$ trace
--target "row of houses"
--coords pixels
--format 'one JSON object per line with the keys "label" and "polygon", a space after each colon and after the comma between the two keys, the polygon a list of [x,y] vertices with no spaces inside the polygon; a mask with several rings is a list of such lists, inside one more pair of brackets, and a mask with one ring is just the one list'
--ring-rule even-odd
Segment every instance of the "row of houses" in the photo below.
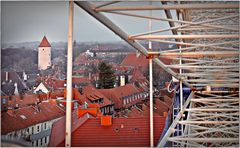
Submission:
{"label": "row of houses", "polygon": [[50,139],[51,130],[53,123],[57,121],[61,117],[65,115],[65,110],[58,105],[47,101],[45,102],[41,102],[35,105],[32,105],[20,108],[9,108],[6,112],[2,112],[1,115],[1,135],[4,135],[9,138],[13,137],[17,138],[21,138],[24,139],[28,146],[48,146]]}
{"label": "row of houses", "polygon": [[[147,70],[148,62],[143,55],[129,54],[120,65],[114,67],[117,72],[115,73],[117,84],[114,88],[108,89],[96,89],[94,85],[93,81],[97,81],[97,75],[93,74],[86,76],[87,70],[75,69],[75,73],[73,77],[73,101],[72,110],[73,122],[72,120],[73,127],[72,131],[73,137],[72,146],[149,146],[148,138],[149,134],[147,129],[149,125],[148,120],[149,108],[148,101],[149,95],[148,80],[144,77],[142,73]],[[15,84],[12,92],[5,93],[1,96],[2,128],[1,134],[10,137],[15,137],[22,138],[31,146],[63,146],[65,135],[64,129],[65,125],[66,93],[66,80],[57,78],[53,76],[37,76],[34,87],[29,87],[25,84],[28,82],[28,76],[19,77],[15,72],[10,72],[14,74],[6,73],[2,73],[2,84],[5,88],[9,82]],[[155,143],[156,143],[163,129],[166,117],[164,116],[164,112],[168,112],[171,108],[168,106],[161,109],[166,100],[158,100],[154,107],[156,108],[155,115],[155,124],[162,125],[156,127],[156,132]],[[80,58],[75,61],[85,65],[84,58]],[[95,140],[101,135],[99,141],[92,143],[91,137]],[[78,139],[78,135],[84,133],[83,140]],[[92,60],[92,64],[97,64],[96,60]],[[109,139],[113,142],[106,143]],[[6,92],[3,88],[1,92]],[[129,117],[129,120],[124,119]]]}

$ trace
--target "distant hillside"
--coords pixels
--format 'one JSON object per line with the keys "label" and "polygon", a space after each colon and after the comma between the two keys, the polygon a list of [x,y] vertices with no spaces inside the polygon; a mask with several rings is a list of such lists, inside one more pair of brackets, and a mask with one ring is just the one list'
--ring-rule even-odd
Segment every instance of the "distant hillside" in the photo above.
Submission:
{"label": "distant hillside", "polygon": [[31,70],[35,70],[37,69],[37,65],[38,55],[37,51],[32,50],[23,48],[7,48],[3,50],[1,50],[1,70],[8,70],[23,71],[23,70],[27,71]]}

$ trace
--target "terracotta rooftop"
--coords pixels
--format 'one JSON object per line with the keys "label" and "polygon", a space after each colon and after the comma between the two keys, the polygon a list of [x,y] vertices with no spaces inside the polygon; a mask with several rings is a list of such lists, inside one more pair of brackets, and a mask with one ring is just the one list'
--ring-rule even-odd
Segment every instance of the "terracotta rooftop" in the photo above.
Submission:
{"label": "terracotta rooftop", "polygon": [[51,46],[46,37],[47,36],[44,36],[39,46],[40,47],[51,47]]}
{"label": "terracotta rooftop", "polygon": [[47,121],[55,119],[61,117],[65,115],[65,111],[56,105],[52,104],[48,102],[43,102],[36,106],[30,106],[13,110],[9,110],[6,112],[2,112],[1,115],[1,135],[6,134],[10,132],[29,127],[30,126]]}
{"label": "terracotta rooftop", "polygon": [[[54,147],[60,144],[65,138],[66,122],[66,116],[61,117],[57,122],[56,122],[52,125],[52,129],[50,137],[49,145],[47,146]],[[75,130],[81,125],[90,117],[92,116],[88,114],[86,114],[81,118],[76,117],[78,116],[77,114],[77,110],[74,110],[72,113],[72,133]]]}
{"label": "terracotta rooftop", "polygon": [[[150,142],[149,117],[136,117],[132,118],[113,118],[111,126],[101,126],[101,118],[90,118],[82,124],[80,124],[78,128],[72,132],[72,139],[71,146],[76,147],[150,147]],[[165,118],[161,116],[154,116],[154,145],[157,146],[158,141],[165,125]],[[62,141],[56,145],[49,145],[52,146],[65,146],[65,140]],[[64,136],[64,128],[60,127],[57,129],[61,131]],[[56,135],[55,132],[51,134]],[[51,143],[52,138],[49,142]],[[54,125],[53,128],[54,131]]]}
{"label": "terracotta rooftop", "polygon": [[[126,85],[110,89],[99,89],[99,91],[107,97],[111,99],[112,99],[113,103],[114,101],[115,106],[113,107],[118,108],[119,108],[123,107],[123,103],[121,99],[121,98],[126,97],[133,94],[138,93],[139,93],[139,90],[132,84],[126,84]],[[135,103],[137,102],[133,102],[131,103]]]}
{"label": "terracotta rooftop", "polygon": [[137,58],[136,53],[131,53],[127,55],[122,62],[121,65],[124,66],[140,67],[144,68],[142,69],[147,69],[148,65],[148,59],[144,56],[146,55],[140,54]]}
{"label": "terracotta rooftop", "polygon": [[72,83],[75,84],[87,83],[90,84],[91,82],[88,77],[72,77]]}
{"label": "terracotta rooftop", "polygon": [[81,99],[82,102],[92,103],[91,101],[97,100],[101,98],[103,99],[103,102],[99,104],[100,106],[101,107],[109,105],[113,104],[112,103],[109,99],[109,97],[99,91],[99,89],[97,89],[92,86],[86,86],[84,87],[83,88],[83,97]]}
{"label": "terracotta rooftop", "polygon": [[146,77],[144,77],[142,72],[137,68],[136,67],[133,71],[132,78],[130,80],[131,82],[139,80],[147,80]]}
{"label": "terracotta rooftop", "polygon": [[8,99],[8,106],[11,107],[15,107],[17,103],[20,108],[23,107],[24,107],[35,104],[35,102],[39,101],[37,100],[37,96],[34,94],[26,94],[22,96],[22,97],[21,99],[20,95],[17,95],[11,96],[11,99]]}

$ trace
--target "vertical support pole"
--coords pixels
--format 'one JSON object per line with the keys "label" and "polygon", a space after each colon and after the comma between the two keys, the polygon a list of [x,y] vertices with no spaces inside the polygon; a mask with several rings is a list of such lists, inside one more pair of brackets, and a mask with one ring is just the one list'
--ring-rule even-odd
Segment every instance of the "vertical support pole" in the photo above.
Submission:
{"label": "vertical support pole", "polygon": [[[152,62],[153,62],[152,58],[154,58],[150,56],[149,59],[149,74],[150,90],[150,96],[149,94],[150,98],[150,147],[154,148],[152,147],[154,147],[154,141],[153,126],[153,73],[152,75],[153,71],[153,67]],[[149,19],[149,31],[153,30],[152,29],[152,21],[153,20]],[[149,41],[149,50],[152,50],[152,43],[153,42]],[[152,11],[150,11],[150,16],[152,16]],[[150,2],[150,5],[152,5],[152,2]]]}
{"label": "vertical support pole", "polygon": [[[183,83],[181,78],[179,82],[180,86],[180,112],[182,112],[183,108]],[[179,64],[181,65],[182,63],[182,57],[180,56]],[[183,125],[181,125],[180,129],[181,127],[181,133],[183,136]],[[182,74],[182,70],[180,67],[179,71],[180,75]],[[182,19],[182,12],[180,12],[180,16],[179,17],[181,16]],[[180,52],[180,55],[182,53],[181,49],[179,52]],[[181,44],[179,47],[180,50],[181,48]],[[182,38],[181,41],[182,42],[183,42]]]}
{"label": "vertical support pole", "polygon": [[73,50],[72,52],[73,45],[72,40],[73,42],[73,5],[74,7],[73,2],[74,1],[70,0],[69,3],[69,10],[68,27],[68,49],[67,66],[67,98],[66,115],[66,131],[65,146],[67,147],[71,147],[71,119],[72,97],[72,64]]}
{"label": "vertical support pole", "polygon": [[151,57],[149,59],[149,74],[150,90],[150,147],[154,147],[154,139],[153,135],[154,137],[153,130],[153,81],[152,66],[153,66],[152,63],[153,61]]}

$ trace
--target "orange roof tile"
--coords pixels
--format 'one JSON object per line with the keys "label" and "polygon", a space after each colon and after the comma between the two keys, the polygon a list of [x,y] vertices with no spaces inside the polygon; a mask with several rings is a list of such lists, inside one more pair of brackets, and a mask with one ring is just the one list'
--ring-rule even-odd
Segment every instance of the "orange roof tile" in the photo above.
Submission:
{"label": "orange roof tile", "polygon": [[[71,146],[76,147],[150,147],[150,142],[149,117],[136,117],[132,118],[112,118],[112,126],[101,126],[101,118],[91,118],[82,124],[72,133],[72,137]],[[155,116],[153,122],[154,120],[154,145],[157,146],[158,141],[165,125],[165,118],[161,116]],[[64,138],[63,141],[57,145],[50,145],[53,146],[64,146]],[[62,130],[64,134],[64,129],[61,128],[57,130]]]}
{"label": "orange roof tile", "polygon": [[[116,108],[120,108],[123,107],[123,100],[122,102],[121,98],[126,97],[133,94],[138,93],[139,93],[139,90],[132,84],[128,84],[126,85],[114,88],[108,89],[99,89],[99,93],[100,92],[109,98],[113,100],[114,103]],[[134,102],[132,103],[137,103],[135,102]],[[136,101],[138,101],[137,99]]]}
{"label": "orange roof tile", "polygon": [[1,134],[6,134],[10,132],[25,128],[40,123],[51,120],[61,117],[65,115],[65,111],[64,111],[59,107],[58,106],[48,102],[43,102],[38,105],[40,111],[37,111],[37,107],[31,106],[26,107],[17,109],[12,112],[14,114],[10,114],[6,112],[4,112],[2,113],[1,122]]}
{"label": "orange roof tile", "polygon": [[137,57],[135,53],[131,53],[127,55],[122,62],[121,65],[124,66],[140,67],[141,67],[146,70],[148,66],[148,59],[144,56],[146,55],[141,54],[141,55]]}

